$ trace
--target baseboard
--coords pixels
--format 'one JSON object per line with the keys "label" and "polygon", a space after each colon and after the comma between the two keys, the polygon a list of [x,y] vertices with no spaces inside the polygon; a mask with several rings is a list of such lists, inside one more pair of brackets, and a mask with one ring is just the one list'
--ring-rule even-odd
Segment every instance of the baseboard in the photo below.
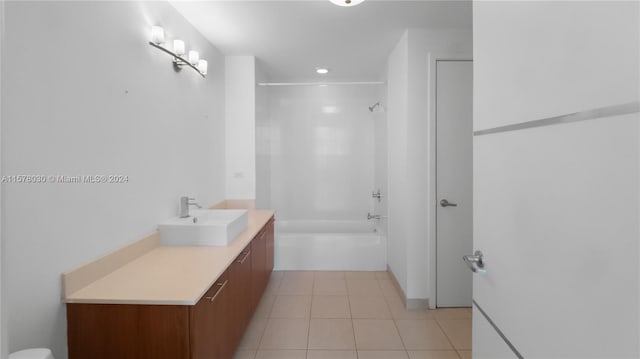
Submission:
{"label": "baseboard", "polygon": [[400,285],[396,277],[391,268],[387,264],[387,271],[390,275],[393,284],[401,298],[407,309],[429,309],[429,298],[407,298],[406,294]]}
{"label": "baseboard", "polygon": [[429,299],[427,298],[410,298],[405,300],[405,305],[407,309],[428,309],[429,307]]}

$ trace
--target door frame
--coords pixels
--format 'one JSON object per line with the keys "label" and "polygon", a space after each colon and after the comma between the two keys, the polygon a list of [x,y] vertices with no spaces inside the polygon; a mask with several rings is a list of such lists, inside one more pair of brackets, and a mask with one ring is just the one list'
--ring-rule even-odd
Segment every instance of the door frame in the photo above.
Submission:
{"label": "door frame", "polygon": [[428,84],[429,84],[427,105],[428,109],[427,132],[427,146],[428,150],[427,165],[428,190],[427,191],[427,224],[428,230],[427,237],[428,245],[429,271],[427,287],[430,293],[428,303],[429,309],[436,309],[437,287],[437,208],[438,203],[437,194],[437,120],[436,116],[437,84],[437,63],[440,61],[473,61],[471,54],[461,53],[428,53],[426,58],[428,69]]}
{"label": "door frame", "polygon": [[[1,259],[6,255],[5,252],[1,234],[2,220],[2,215],[0,212],[0,357],[4,358],[8,356],[8,334],[6,299],[5,301],[6,292],[3,288],[3,283],[7,283],[4,279],[6,276],[6,271],[3,267],[5,262]],[[5,48],[6,44],[5,37],[6,32],[5,25],[5,0],[0,0],[0,79],[4,77],[3,73],[4,69],[2,63],[3,56],[6,53]],[[1,104],[2,102],[2,81],[0,80],[0,108],[2,108]],[[0,111],[0,134],[2,134],[2,111]],[[0,177],[2,174],[1,155],[0,157]],[[2,196],[2,191],[0,191],[0,199]]]}

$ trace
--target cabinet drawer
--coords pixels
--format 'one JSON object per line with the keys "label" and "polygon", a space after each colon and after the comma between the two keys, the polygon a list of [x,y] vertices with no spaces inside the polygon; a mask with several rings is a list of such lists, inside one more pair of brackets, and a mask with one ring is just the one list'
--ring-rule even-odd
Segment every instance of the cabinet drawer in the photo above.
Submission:
{"label": "cabinet drawer", "polygon": [[191,307],[190,314],[190,333],[191,359],[207,359],[218,358],[222,359],[231,358],[232,350],[229,340],[230,334],[227,328],[231,323],[231,319],[229,315],[230,298],[228,290],[229,280],[228,269],[210,288],[195,306]]}

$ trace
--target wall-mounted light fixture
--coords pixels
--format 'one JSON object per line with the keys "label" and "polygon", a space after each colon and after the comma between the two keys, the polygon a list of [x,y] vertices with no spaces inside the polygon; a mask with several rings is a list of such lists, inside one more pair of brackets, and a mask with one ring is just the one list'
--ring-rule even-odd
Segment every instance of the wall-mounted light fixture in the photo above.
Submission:
{"label": "wall-mounted light fixture", "polygon": [[188,59],[184,59],[185,52],[186,54],[184,41],[177,39],[173,39],[173,51],[164,46],[165,42],[165,34],[163,28],[158,26],[152,26],[151,31],[151,39],[149,44],[172,56],[173,56],[173,63],[175,67],[180,68],[186,66],[190,67],[200,74],[201,76],[206,77],[208,68],[208,64],[206,60],[200,59],[198,52],[192,50],[188,52]]}
{"label": "wall-mounted light fixture", "polygon": [[346,7],[359,5],[361,3],[366,0],[330,0],[332,3],[337,5]]}
{"label": "wall-mounted light fixture", "polygon": [[185,53],[185,46],[184,41],[177,39],[173,41],[173,50],[175,54],[179,56],[183,56]]}

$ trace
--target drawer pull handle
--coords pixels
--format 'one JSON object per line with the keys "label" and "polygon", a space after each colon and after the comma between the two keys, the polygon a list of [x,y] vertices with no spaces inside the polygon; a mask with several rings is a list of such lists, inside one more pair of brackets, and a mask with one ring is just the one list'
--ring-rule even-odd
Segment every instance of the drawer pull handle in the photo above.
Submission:
{"label": "drawer pull handle", "polygon": [[250,254],[251,252],[252,251],[248,250],[242,259],[238,260],[237,259],[237,263],[244,264],[244,263]]}
{"label": "drawer pull handle", "polygon": [[224,283],[217,283],[216,285],[220,287],[214,296],[210,297],[205,297],[205,299],[209,300],[212,302],[214,302],[217,297],[222,291],[227,284],[229,280],[225,280]]}

